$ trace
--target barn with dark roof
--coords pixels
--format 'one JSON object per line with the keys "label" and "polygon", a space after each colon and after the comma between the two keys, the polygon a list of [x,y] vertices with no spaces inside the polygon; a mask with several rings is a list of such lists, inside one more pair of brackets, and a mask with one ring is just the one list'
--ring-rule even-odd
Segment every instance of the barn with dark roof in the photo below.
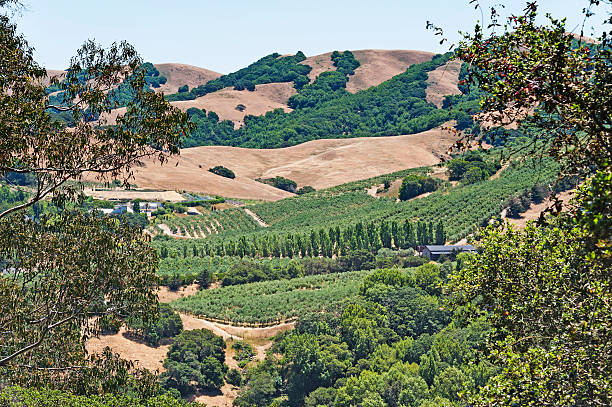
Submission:
{"label": "barn with dark roof", "polygon": [[419,247],[419,250],[423,256],[425,256],[432,260],[437,260],[443,255],[452,256],[463,252],[476,253],[477,249],[471,245],[425,245]]}

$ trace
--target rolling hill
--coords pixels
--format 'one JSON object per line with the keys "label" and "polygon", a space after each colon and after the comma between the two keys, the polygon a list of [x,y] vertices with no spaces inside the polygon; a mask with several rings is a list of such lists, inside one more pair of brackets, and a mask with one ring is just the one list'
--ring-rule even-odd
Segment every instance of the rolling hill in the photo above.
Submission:
{"label": "rolling hill", "polygon": [[[433,129],[419,134],[389,137],[315,140],[295,146],[278,149],[252,149],[222,146],[208,146],[183,149],[180,156],[172,159],[163,167],[152,160],[144,162],[143,166],[135,169],[135,183],[140,187],[193,191],[246,199],[278,200],[293,195],[286,192],[255,181],[257,177],[267,178],[277,176],[284,176],[297,182],[299,186],[308,185],[320,189],[413,167],[437,164],[455,140],[449,132],[439,129]],[[222,165],[234,171],[237,177],[233,180],[212,174],[206,170],[217,165]]]}
{"label": "rolling hill", "polygon": [[[184,111],[193,107],[216,112],[221,120],[231,120],[236,127],[242,126],[245,115],[260,116],[269,111],[280,108],[287,112],[292,111],[287,105],[289,98],[297,93],[291,82],[279,82],[255,85],[255,91],[239,90],[228,87],[191,100],[170,102]],[[355,71],[354,75],[349,75],[346,87],[348,92],[353,93],[378,85],[405,71],[409,66],[431,60],[434,54],[426,51],[404,50],[382,50],[366,49],[352,51],[355,57],[361,64]],[[180,86],[188,85],[190,89],[222,76],[222,74],[203,68],[177,63],[163,63],[154,65],[168,81],[155,90],[169,94],[176,93]],[[456,94],[457,68],[451,70],[437,71],[436,76],[430,80],[431,91],[441,95]],[[332,52],[308,57],[300,63],[312,67],[308,77],[312,83],[322,72],[337,70],[330,58]],[[55,75],[63,71],[49,70]],[[441,96],[439,96],[434,103],[441,103]],[[110,117],[116,117],[116,113]]]}
{"label": "rolling hill", "polygon": [[[199,192],[242,199],[277,200],[288,197],[292,194],[255,181],[256,177],[269,178],[280,176],[294,180],[299,186],[310,185],[317,189],[326,188],[395,171],[438,163],[455,140],[448,132],[435,128],[417,134],[373,138],[367,137],[315,140],[290,147],[274,149],[260,149],[223,146],[206,146],[183,149],[180,156],[163,167],[153,161],[145,161],[135,172],[135,182],[139,187]],[[242,126],[246,115],[260,116],[276,108],[290,113],[287,101],[297,92],[292,82],[256,84],[254,91],[236,89],[229,87],[189,100],[172,101],[173,105],[185,111],[192,108],[215,112],[221,120],[230,120],[235,128]],[[408,67],[431,60],[434,54],[422,51],[400,50],[357,50],[352,53],[360,65],[347,78],[346,90],[348,95],[379,85],[397,75],[404,73]],[[192,89],[222,75],[206,69],[182,64],[170,63],[154,65],[168,80],[155,90],[174,94],[180,86],[187,85]],[[444,96],[460,94],[457,84],[461,63],[451,62],[427,73],[426,100],[440,107]],[[299,63],[313,67],[308,75],[311,83],[323,72],[336,70],[329,52],[307,58]],[[233,170],[237,177],[232,180],[212,174],[207,169],[220,164]],[[114,122],[114,117],[126,109],[115,109],[109,118],[110,123]]]}

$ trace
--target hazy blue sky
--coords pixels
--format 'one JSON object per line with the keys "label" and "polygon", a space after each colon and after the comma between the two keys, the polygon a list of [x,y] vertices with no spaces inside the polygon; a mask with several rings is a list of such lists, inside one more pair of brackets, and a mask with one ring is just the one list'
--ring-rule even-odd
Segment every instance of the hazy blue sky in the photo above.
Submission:
{"label": "hazy blue sky", "polygon": [[[384,0],[372,1],[318,0],[300,1],[258,0],[176,0],[172,1],[144,0],[106,0],[102,1],[80,0],[23,0],[27,8],[15,20],[31,45],[35,47],[37,60],[47,68],[65,68],[77,48],[87,39],[94,39],[106,46],[114,41],[127,40],[136,47],[144,59],[155,63],[178,62],[196,65],[224,73],[243,67],[257,59],[272,52],[291,53],[301,50],[308,56],[334,50],[378,48],[376,49],[416,49],[440,52],[447,50],[447,45],[439,46],[432,32],[425,30],[426,21],[431,20],[444,28],[450,39],[457,40],[457,30],[469,30],[481,14],[468,4],[470,0]],[[540,0],[541,7],[559,17],[568,17],[567,29],[572,30],[582,23],[581,9],[586,0]],[[511,5],[505,12],[520,12],[525,2],[521,0],[505,0]],[[480,0],[483,5],[499,3],[503,0]]]}

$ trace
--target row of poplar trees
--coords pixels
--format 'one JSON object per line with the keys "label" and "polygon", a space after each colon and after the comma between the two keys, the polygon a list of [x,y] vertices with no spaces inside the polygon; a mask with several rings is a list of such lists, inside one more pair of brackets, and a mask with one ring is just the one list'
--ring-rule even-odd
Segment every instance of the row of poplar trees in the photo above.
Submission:
{"label": "row of poplar trees", "polygon": [[[182,248],[182,257],[195,256],[230,256],[267,258],[272,257],[329,257],[345,255],[354,250],[367,250],[375,252],[382,248],[397,249],[415,248],[419,245],[434,244],[446,244],[446,233],[442,222],[412,222],[408,220],[403,222],[394,220],[377,223],[372,222],[365,224],[361,222],[342,230],[338,226],[334,228],[314,230],[307,234],[296,234],[257,236],[248,237],[243,236],[236,240],[226,240],[210,244],[206,243],[200,246],[193,245],[191,249],[185,244]],[[168,249],[163,246],[160,253],[162,258],[169,256]]]}

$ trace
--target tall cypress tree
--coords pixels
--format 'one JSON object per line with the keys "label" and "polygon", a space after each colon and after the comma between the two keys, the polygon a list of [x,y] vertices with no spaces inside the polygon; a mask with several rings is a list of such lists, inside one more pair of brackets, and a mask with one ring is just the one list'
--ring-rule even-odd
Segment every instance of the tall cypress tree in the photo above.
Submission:
{"label": "tall cypress tree", "polygon": [[398,249],[403,247],[403,240],[404,242],[403,236],[400,232],[400,229],[397,221],[395,220],[391,222],[391,234],[393,242],[393,246]]}
{"label": "tall cypress tree", "polygon": [[310,242],[311,248],[310,252],[311,257],[315,257],[319,255],[319,240],[317,235],[315,231],[311,231],[310,238]]}
{"label": "tall cypress tree", "polygon": [[404,224],[404,235],[405,237],[404,244],[403,248],[415,248],[417,245],[417,240],[415,228],[414,224],[407,219]]}
{"label": "tall cypress tree", "polygon": [[391,248],[392,246],[392,239],[391,228],[388,222],[384,221],[380,223],[380,239],[383,247],[387,248]]}

